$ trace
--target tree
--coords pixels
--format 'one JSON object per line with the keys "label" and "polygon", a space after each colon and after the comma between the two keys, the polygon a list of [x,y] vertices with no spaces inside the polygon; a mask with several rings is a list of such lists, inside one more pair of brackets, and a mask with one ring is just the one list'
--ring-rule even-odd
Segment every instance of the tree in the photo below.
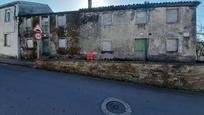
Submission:
{"label": "tree", "polygon": [[204,61],[204,60],[200,58],[204,57],[204,25],[200,25],[198,26],[197,37],[197,45],[196,49],[197,59],[200,61]]}
{"label": "tree", "polygon": [[204,41],[204,25],[198,25],[197,37],[198,41]]}

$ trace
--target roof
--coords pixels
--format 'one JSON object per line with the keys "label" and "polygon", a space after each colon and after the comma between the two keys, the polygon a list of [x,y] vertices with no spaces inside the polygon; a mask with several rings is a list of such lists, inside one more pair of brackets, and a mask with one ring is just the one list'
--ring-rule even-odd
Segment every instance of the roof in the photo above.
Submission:
{"label": "roof", "polygon": [[11,2],[6,4],[0,5],[0,8],[3,8],[13,6],[17,4],[23,4],[30,5],[28,4],[33,5],[33,4],[40,5],[48,5],[46,4],[38,3],[34,2],[22,1],[13,1],[15,2]]}
{"label": "roof", "polygon": [[120,10],[135,9],[145,9],[149,8],[164,7],[174,7],[189,6],[196,7],[202,2],[198,1],[180,1],[178,2],[168,2],[152,3],[146,2],[143,4],[138,4],[124,5],[114,6],[100,7],[88,9],[87,8],[85,9],[80,9],[80,11],[105,11]]}
{"label": "roof", "polygon": [[34,2],[20,1],[13,1],[15,2],[11,2],[6,4],[0,5],[0,9],[3,8],[9,7],[17,5],[19,6],[19,15],[35,14],[44,13],[51,13],[53,12],[50,7],[46,4],[38,3]]}
{"label": "roof", "polygon": [[[127,5],[111,6],[103,7],[99,7],[88,9],[81,9],[78,11],[70,11],[58,12],[44,13],[34,14],[35,15],[44,15],[61,14],[68,13],[85,12],[93,12],[108,11],[119,10],[136,9],[145,9],[149,8],[164,7],[176,7],[187,6],[196,7],[202,2],[198,1],[181,1],[179,2],[169,2],[153,3],[147,3],[147,2],[143,4],[135,4]],[[33,16],[33,14],[26,14],[28,15],[21,15],[22,17],[25,16]]]}

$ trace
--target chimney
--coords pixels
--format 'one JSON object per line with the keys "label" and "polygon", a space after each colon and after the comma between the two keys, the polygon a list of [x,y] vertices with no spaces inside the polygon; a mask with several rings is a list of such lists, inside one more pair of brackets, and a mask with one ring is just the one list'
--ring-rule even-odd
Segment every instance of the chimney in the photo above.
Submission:
{"label": "chimney", "polygon": [[92,0],[88,0],[88,7],[89,9],[92,8]]}

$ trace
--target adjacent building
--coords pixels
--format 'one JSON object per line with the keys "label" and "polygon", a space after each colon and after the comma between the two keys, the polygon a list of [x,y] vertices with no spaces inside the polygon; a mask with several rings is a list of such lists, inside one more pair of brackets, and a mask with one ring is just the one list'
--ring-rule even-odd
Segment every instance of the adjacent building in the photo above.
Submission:
{"label": "adjacent building", "polygon": [[[16,33],[16,38],[19,38],[19,42],[12,43],[16,48],[13,54],[14,56],[17,55],[22,58],[36,58],[36,39],[34,39],[32,29],[39,23],[43,31],[43,38],[41,41],[41,54],[45,57],[49,56],[50,57],[82,57],[89,52],[93,52],[96,59],[117,59],[140,60],[167,61],[175,61],[192,62],[196,60],[196,9],[200,2],[198,1],[189,1],[187,2],[175,2],[153,3],[136,4],[132,5],[116,6],[83,9],[76,11],[51,13],[51,9],[47,12],[19,14],[18,16],[19,20],[16,24],[19,29],[16,28],[18,35]],[[5,44],[0,47],[7,49]],[[5,39],[7,35],[3,34]],[[18,48],[14,45],[20,46]],[[20,51],[17,54],[16,51]]]}
{"label": "adjacent building", "polygon": [[19,15],[35,14],[42,13],[48,13],[52,12],[48,5],[37,3],[21,1],[15,1],[17,2],[13,2],[6,4],[0,6],[0,46],[0,55],[16,57],[19,57],[20,55],[20,48],[19,27]]}

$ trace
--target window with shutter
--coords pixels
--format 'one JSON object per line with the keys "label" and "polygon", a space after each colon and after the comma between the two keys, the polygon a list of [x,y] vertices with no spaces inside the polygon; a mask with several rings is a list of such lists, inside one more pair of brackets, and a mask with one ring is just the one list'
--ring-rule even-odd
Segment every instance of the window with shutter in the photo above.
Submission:
{"label": "window with shutter", "polygon": [[145,11],[139,11],[141,12],[137,12],[136,15],[136,24],[146,24],[147,22],[147,12]]}
{"label": "window with shutter", "polygon": [[167,19],[167,23],[177,23],[179,19],[178,16],[178,9],[167,9],[167,11],[166,16],[167,14],[166,19],[167,17],[166,21]]}
{"label": "window with shutter", "polygon": [[102,18],[102,22],[104,26],[112,25],[112,14],[104,14]]}
{"label": "window with shutter", "polygon": [[178,50],[178,39],[167,39],[166,44],[166,48],[167,52],[177,52]]}

